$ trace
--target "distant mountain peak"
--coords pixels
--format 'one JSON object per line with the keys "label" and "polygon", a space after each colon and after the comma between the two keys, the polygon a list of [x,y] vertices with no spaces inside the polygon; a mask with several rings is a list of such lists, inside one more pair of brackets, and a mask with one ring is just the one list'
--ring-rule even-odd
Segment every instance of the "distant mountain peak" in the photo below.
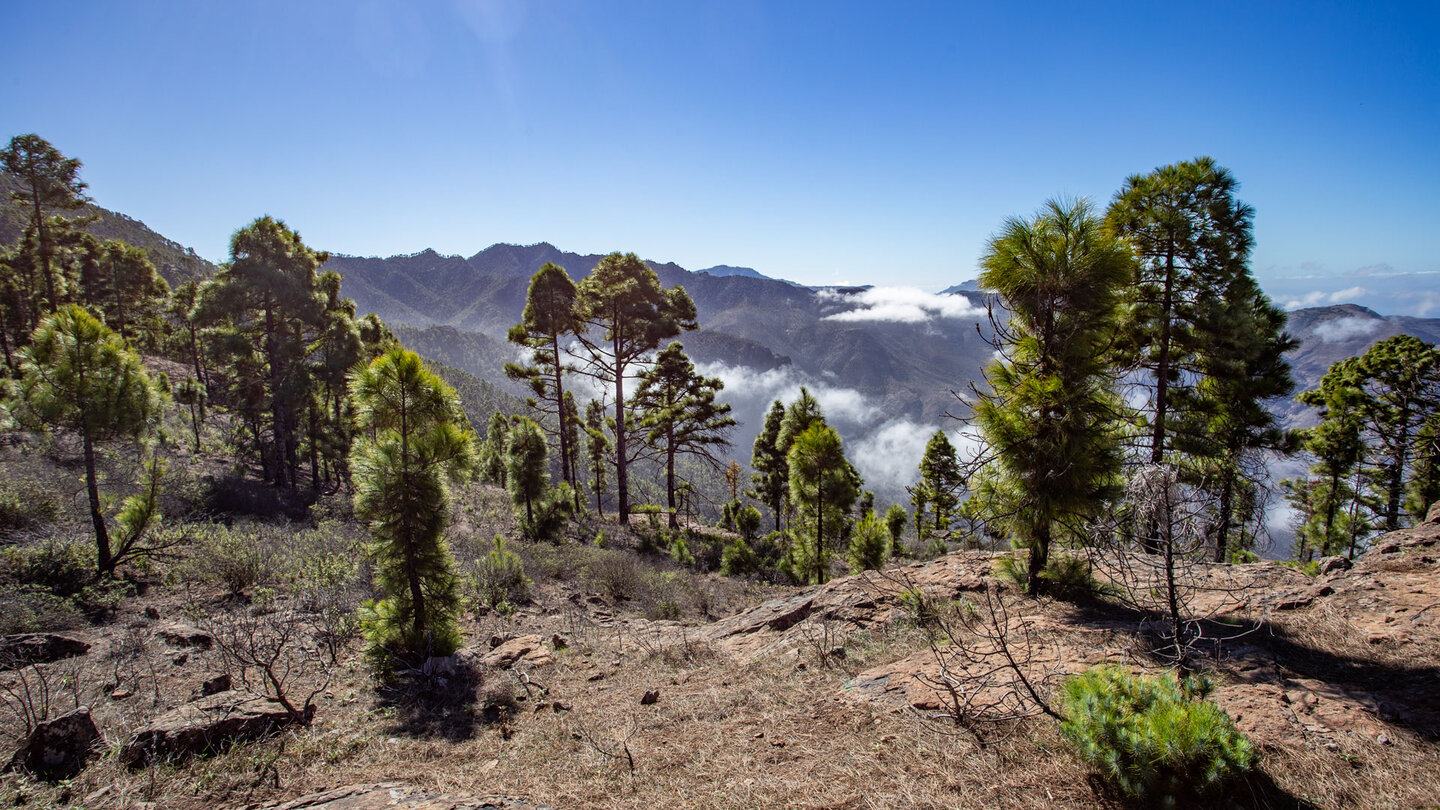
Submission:
{"label": "distant mountain peak", "polygon": [[752,268],[724,265],[718,265],[694,271],[718,277],[737,276],[774,280],[769,277],[762,274]]}

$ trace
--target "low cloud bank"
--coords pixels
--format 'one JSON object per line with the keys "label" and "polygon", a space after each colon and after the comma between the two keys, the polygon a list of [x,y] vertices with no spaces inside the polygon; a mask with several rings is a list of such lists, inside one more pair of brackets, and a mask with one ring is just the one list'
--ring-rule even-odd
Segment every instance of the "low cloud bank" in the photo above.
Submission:
{"label": "low cloud bank", "polygon": [[1314,335],[1323,342],[1341,342],[1355,338],[1368,336],[1374,334],[1385,322],[1381,320],[1356,316],[1341,318],[1323,323],[1315,327],[1313,331]]}
{"label": "low cloud bank", "polygon": [[851,308],[824,316],[826,320],[849,322],[873,321],[903,323],[921,323],[940,318],[960,319],[985,317],[985,308],[973,305],[967,297],[953,294],[937,294],[910,287],[873,287],[856,293],[850,294],[829,290],[822,290],[818,294],[821,301]]}

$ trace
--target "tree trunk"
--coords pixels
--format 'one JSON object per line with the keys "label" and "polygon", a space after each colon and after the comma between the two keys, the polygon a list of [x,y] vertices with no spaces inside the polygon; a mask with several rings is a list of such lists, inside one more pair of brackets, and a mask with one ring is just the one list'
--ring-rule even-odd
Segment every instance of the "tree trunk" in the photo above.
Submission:
{"label": "tree trunk", "polygon": [[1223,485],[1220,495],[1218,527],[1214,561],[1219,564],[1225,562],[1227,550],[1230,525],[1232,521],[1233,499],[1235,476],[1234,470],[1227,464]]}
{"label": "tree trunk", "polygon": [[98,573],[102,576],[110,574],[114,567],[108,533],[101,507],[98,491],[94,447],[88,431],[82,431],[83,452],[85,465],[87,490],[92,523],[96,539]]}
{"label": "tree trunk", "polygon": [[616,422],[615,434],[616,440],[617,508],[620,524],[628,526],[629,513],[625,415],[624,410],[624,366],[620,357],[620,340],[621,328],[617,323],[615,330],[615,336],[612,342],[615,361],[615,380],[616,402],[615,406]]}
{"label": "tree trunk", "polygon": [[1051,537],[1050,525],[1046,523],[1041,526],[1036,527],[1029,550],[1027,562],[1027,590],[1031,595],[1038,596],[1043,595],[1047,589],[1047,582],[1042,574],[1048,562],[1048,554]]}
{"label": "tree trunk", "polygon": [[679,528],[676,513],[675,482],[675,452],[672,426],[667,429],[666,487],[667,491],[667,505],[669,509],[669,517],[668,524],[671,529]]}

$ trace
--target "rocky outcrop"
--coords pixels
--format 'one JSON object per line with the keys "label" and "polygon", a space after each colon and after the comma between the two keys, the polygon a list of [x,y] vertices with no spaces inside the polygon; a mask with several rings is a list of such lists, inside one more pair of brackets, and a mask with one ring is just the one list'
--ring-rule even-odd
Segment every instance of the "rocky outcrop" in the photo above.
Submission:
{"label": "rocky outcrop", "polygon": [[7,636],[0,640],[0,670],[14,669],[32,664],[46,663],[70,657],[84,655],[90,650],[90,644],[67,636],[44,633],[34,633]]}
{"label": "rocky outcrop", "polygon": [[259,698],[239,699],[227,692],[180,707],[159,717],[137,731],[120,752],[120,761],[133,768],[146,766],[155,761],[181,758],[206,753],[228,742],[258,738],[290,725],[309,721],[307,717],[295,717],[277,702]]}
{"label": "rocky outcrop", "polygon": [[547,805],[538,805],[513,797],[472,797],[438,793],[399,782],[352,785],[312,794],[284,802],[259,805],[247,805],[240,810],[546,810]]}
{"label": "rocky outcrop", "polygon": [[85,766],[102,737],[86,707],[80,707],[75,711],[55,719],[38,724],[26,738],[6,767],[6,771],[23,771],[48,779],[65,779],[77,775]]}

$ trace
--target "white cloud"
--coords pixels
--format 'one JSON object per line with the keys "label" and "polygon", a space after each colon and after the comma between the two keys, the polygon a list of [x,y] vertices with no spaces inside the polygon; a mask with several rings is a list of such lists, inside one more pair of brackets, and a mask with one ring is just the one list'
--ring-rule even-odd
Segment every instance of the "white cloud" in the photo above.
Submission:
{"label": "white cloud", "polygon": [[824,289],[817,294],[822,301],[854,308],[824,316],[826,320],[851,322],[874,321],[909,323],[921,323],[937,318],[978,318],[986,315],[985,308],[974,306],[966,296],[929,293],[913,287],[873,287],[856,293],[848,294]]}
{"label": "white cloud", "polygon": [[1367,295],[1371,292],[1362,286],[1354,286],[1329,294],[1329,301],[1332,303],[1341,303],[1353,300],[1362,296]]}
{"label": "white cloud", "polygon": [[[870,489],[897,493],[918,480],[920,463],[927,444],[938,428],[933,424],[923,424],[902,418],[886,422],[858,439],[847,448],[847,453],[865,480],[865,486]],[[962,463],[972,460],[980,449],[981,440],[976,429],[967,427],[947,432],[948,437]]]}
{"label": "white cloud", "polygon": [[1375,333],[1383,324],[1383,320],[1356,316],[1352,316],[1325,322],[1315,327],[1313,334],[1323,342],[1341,342],[1355,338],[1367,336]]}
{"label": "white cloud", "polygon": [[719,362],[697,364],[697,371],[706,376],[718,377],[725,385],[719,398],[732,404],[737,411],[762,413],[775,399],[787,403],[794,401],[803,385],[818,400],[828,420],[837,424],[860,424],[874,418],[879,412],[879,407],[863,394],[854,389],[835,386],[814,379],[790,366],[761,370],[746,366],[732,366]]}
{"label": "white cloud", "polygon": [[1312,291],[1298,296],[1293,295],[1285,300],[1283,304],[1285,309],[1290,310],[1316,306],[1325,302],[1329,297],[1324,291]]}

